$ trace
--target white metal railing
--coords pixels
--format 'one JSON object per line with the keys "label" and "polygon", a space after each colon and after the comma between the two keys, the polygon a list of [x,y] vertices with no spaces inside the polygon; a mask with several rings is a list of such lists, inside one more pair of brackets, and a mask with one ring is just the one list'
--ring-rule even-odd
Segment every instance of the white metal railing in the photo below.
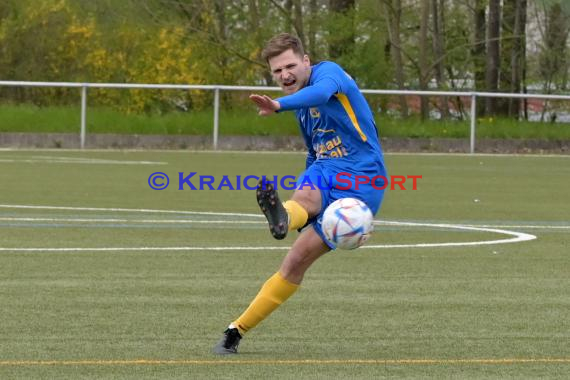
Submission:
{"label": "white metal railing", "polygon": [[[205,90],[214,91],[213,149],[217,150],[218,146],[219,122],[219,110],[220,106],[219,97],[220,91],[280,91],[280,87],[250,86],[210,85],[186,85],[164,84],[133,84],[111,83],[87,83],[65,82],[38,82],[16,81],[0,81],[0,86],[11,87],[56,87],[81,88],[81,112],[80,143],[81,149],[85,147],[86,129],[87,97],[87,88],[146,89],[166,89],[189,90]],[[470,152],[475,153],[475,142],[477,97],[516,98],[522,99],[526,98],[558,100],[570,100],[570,95],[532,94],[512,93],[478,92],[425,91],[397,90],[383,90],[363,89],[362,94],[395,95],[438,96],[470,97],[471,101],[470,114]]]}

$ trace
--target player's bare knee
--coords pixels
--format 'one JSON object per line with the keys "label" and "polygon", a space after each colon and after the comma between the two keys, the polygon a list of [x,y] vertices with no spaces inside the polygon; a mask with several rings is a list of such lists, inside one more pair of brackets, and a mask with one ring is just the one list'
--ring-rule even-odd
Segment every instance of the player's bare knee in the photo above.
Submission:
{"label": "player's bare knee", "polygon": [[299,268],[291,267],[283,265],[280,269],[279,271],[283,278],[290,282],[299,284],[301,279],[302,280],[305,270],[300,270]]}
{"label": "player's bare knee", "polygon": [[302,250],[297,249],[295,250],[291,250],[285,258],[281,267],[281,271],[282,275],[286,278],[293,276],[303,275],[310,264],[309,256]]}
{"label": "player's bare knee", "polygon": [[307,212],[311,216],[317,215],[321,209],[321,195],[319,189],[311,189],[304,188],[296,191],[291,199],[299,203]]}

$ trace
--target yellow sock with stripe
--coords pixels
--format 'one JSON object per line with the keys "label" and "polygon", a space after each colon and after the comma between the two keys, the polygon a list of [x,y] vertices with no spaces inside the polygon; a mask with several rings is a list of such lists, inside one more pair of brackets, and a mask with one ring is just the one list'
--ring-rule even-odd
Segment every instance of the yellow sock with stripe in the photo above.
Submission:
{"label": "yellow sock with stripe", "polygon": [[293,200],[289,200],[285,202],[284,201],[283,205],[289,215],[289,231],[296,230],[304,226],[308,219],[308,214],[304,207],[297,202]]}
{"label": "yellow sock with stripe", "polygon": [[265,282],[258,294],[245,311],[239,318],[232,323],[239,331],[242,335],[253,328],[268,316],[294,293],[300,286],[287,281],[278,271]]}

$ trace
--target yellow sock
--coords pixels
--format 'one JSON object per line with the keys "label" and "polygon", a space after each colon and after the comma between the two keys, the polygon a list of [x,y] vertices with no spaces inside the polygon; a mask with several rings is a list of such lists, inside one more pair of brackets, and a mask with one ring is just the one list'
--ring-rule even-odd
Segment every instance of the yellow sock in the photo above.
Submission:
{"label": "yellow sock", "polygon": [[289,200],[285,202],[284,201],[283,205],[289,215],[289,229],[290,231],[298,229],[305,225],[308,219],[308,214],[306,210],[297,202],[293,200]]}
{"label": "yellow sock", "polygon": [[253,328],[290,297],[300,286],[292,283],[283,278],[281,274],[277,272],[265,282],[260,291],[242,315],[235,321],[232,324],[237,327],[239,331],[242,335]]}

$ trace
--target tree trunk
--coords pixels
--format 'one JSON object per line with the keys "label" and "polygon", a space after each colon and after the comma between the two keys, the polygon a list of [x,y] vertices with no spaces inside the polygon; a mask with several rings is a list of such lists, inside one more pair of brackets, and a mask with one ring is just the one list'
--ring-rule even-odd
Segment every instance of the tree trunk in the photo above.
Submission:
{"label": "tree trunk", "polygon": [[[429,77],[428,54],[428,32],[429,10],[429,0],[421,0],[420,36],[419,43],[419,64],[420,68],[419,79],[419,89],[424,91],[428,90]],[[429,118],[429,98],[425,96],[420,96],[421,116],[422,120],[425,120]]]}
{"label": "tree trunk", "polygon": [[[500,64],[500,45],[499,41],[500,37],[500,0],[490,0],[489,6],[488,39],[487,37],[488,44],[487,49],[486,72],[486,90],[490,92],[497,92],[498,88],[498,84]],[[496,98],[487,97],[485,100],[486,115],[494,115],[496,112]]]}
{"label": "tree trunk", "polygon": [[[384,11],[390,44],[390,48],[389,53],[392,60],[395,72],[396,82],[399,90],[405,90],[405,76],[402,56],[400,34],[400,26],[402,9],[401,0],[384,0],[383,3],[384,7]],[[406,96],[402,95],[399,98],[399,104],[402,117],[407,117],[409,112],[406,100]]]}
{"label": "tree trunk", "polygon": [[[466,115],[464,106],[461,97],[455,96],[452,100],[458,113],[458,118],[463,121]],[[446,65],[446,71],[447,71],[452,91],[458,92],[462,90],[460,88],[458,91],[456,84],[456,80],[452,65]]]}
{"label": "tree trunk", "polygon": [[[256,55],[255,59],[261,62],[262,60],[261,55],[262,49],[261,49],[264,43],[263,37],[261,33],[261,18],[258,4],[258,0],[248,0],[249,21],[250,23],[249,27],[250,33],[253,37],[255,46],[259,48],[256,49]],[[263,76],[267,86],[273,85],[273,81],[272,76],[269,70],[263,70]]]}
{"label": "tree trunk", "polygon": [[303,22],[303,18],[301,0],[293,0],[293,25],[296,32],[303,46],[306,46],[306,39],[304,31]]}
{"label": "tree trunk", "polygon": [[[217,41],[222,45],[226,45],[228,39],[227,36],[226,9],[226,0],[214,0],[214,13],[216,20],[216,28],[215,32]],[[222,79],[228,77],[228,65],[229,59],[226,54],[216,54],[219,57],[218,64]],[[221,101],[226,107],[230,107],[231,103],[231,94],[226,91],[221,93]]]}
{"label": "tree trunk", "polygon": [[[517,0],[503,0],[501,20],[500,45],[499,92],[512,92],[513,88],[512,77],[513,77],[512,66],[512,56],[515,49],[515,28]],[[497,114],[510,117],[512,116],[509,112],[509,98],[498,98],[496,106]]]}
{"label": "tree trunk", "polygon": [[292,32],[293,30],[293,20],[292,16],[293,0],[285,0],[285,2],[283,8],[288,16],[284,18],[285,24],[285,29],[283,29],[287,32]]}
{"label": "tree trunk", "polygon": [[[526,43],[526,27],[526,12],[527,4],[526,0],[517,0],[516,5],[514,25],[514,35],[513,48],[511,56],[511,92],[516,93],[521,93],[521,82],[523,67],[525,65],[524,58],[525,54],[524,54]],[[520,115],[521,107],[521,99],[516,99],[510,98],[508,105],[508,114],[518,119]]]}
{"label": "tree trunk", "polygon": [[[474,88],[478,91],[483,91],[486,87],[486,74],[485,70],[486,54],[486,4],[485,0],[473,0],[473,23],[474,27],[473,40],[471,51],[473,65],[474,79]],[[480,107],[477,107],[477,115],[482,117],[485,113],[485,107]]]}
{"label": "tree trunk", "polygon": [[[443,25],[445,0],[432,0],[432,11],[433,33],[433,43],[434,59],[436,60],[435,71],[435,77],[438,89],[442,90],[446,89],[444,75],[444,30]],[[446,120],[449,116],[448,98],[445,96],[439,97],[441,118]]]}
{"label": "tree trunk", "polygon": [[308,28],[308,43],[307,50],[312,58],[318,60],[318,55],[316,47],[316,29],[317,25],[314,21],[317,16],[318,9],[317,4],[317,0],[310,0],[309,5],[309,18],[312,22],[309,23]]}

